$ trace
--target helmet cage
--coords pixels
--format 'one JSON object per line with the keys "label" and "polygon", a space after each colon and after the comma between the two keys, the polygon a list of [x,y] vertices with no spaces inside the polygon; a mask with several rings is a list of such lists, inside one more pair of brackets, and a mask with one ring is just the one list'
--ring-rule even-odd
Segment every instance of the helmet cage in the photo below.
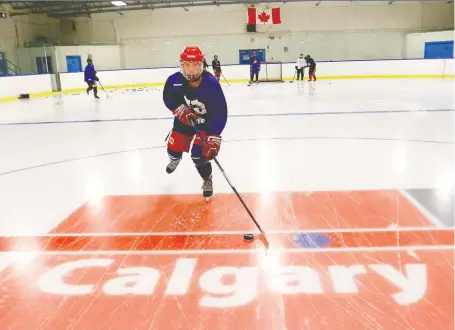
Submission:
{"label": "helmet cage", "polygon": [[[198,61],[181,61],[180,70],[180,71],[185,78],[191,82],[192,81],[196,81],[201,75],[203,71],[203,63]],[[185,63],[193,63],[195,62],[199,63],[199,67],[198,71],[194,74],[190,74],[185,71]]]}
{"label": "helmet cage", "polygon": [[[196,81],[201,75],[203,71],[203,67],[204,55],[201,50],[197,47],[193,46],[187,46],[184,50],[180,57],[180,71],[185,78],[190,81]],[[185,63],[193,63],[195,62],[199,63],[199,67],[197,72],[189,74],[185,70]]]}

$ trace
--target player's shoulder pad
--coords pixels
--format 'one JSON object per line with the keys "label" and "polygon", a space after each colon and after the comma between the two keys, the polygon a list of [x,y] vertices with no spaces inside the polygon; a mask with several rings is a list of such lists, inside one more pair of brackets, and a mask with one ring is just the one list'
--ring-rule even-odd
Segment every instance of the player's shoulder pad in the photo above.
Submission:
{"label": "player's shoulder pad", "polygon": [[183,76],[180,72],[177,72],[169,76],[166,82],[166,86],[167,85],[170,87],[182,87],[185,80]]}

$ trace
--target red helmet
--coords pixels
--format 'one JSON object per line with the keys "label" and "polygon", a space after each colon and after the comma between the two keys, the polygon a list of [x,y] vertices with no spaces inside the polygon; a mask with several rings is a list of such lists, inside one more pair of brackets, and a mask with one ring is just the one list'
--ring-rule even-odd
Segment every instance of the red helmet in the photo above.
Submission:
{"label": "red helmet", "polygon": [[[187,80],[192,81],[196,81],[201,75],[203,71],[203,67],[204,55],[198,47],[194,46],[187,46],[184,50],[180,55],[181,67],[181,72]],[[189,70],[189,72],[185,72],[185,66],[191,65],[187,62],[195,62],[199,64],[199,67],[197,68],[197,72]]]}
{"label": "red helmet", "polygon": [[183,63],[183,61],[188,61],[203,62],[204,58],[204,54],[202,52],[198,47],[194,46],[187,46],[184,50],[180,55],[180,59]]}

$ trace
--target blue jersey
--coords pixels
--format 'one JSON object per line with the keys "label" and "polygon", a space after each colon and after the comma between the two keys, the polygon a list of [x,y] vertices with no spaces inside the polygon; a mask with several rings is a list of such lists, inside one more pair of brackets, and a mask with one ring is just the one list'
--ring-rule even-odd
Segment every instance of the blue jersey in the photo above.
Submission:
{"label": "blue jersey", "polygon": [[85,67],[84,74],[84,81],[86,82],[90,80],[93,81],[95,80],[95,68],[93,64],[89,64]]}
{"label": "blue jersey", "polygon": [[220,84],[213,75],[207,72],[203,72],[201,81],[198,87],[191,87],[188,80],[179,72],[168,77],[163,90],[163,100],[166,106],[169,110],[173,111],[183,104],[186,104],[197,115],[205,120],[203,124],[198,124],[197,127],[201,130],[206,131],[208,135],[215,134],[220,135],[224,129],[227,121],[227,105],[225,97]]}
{"label": "blue jersey", "polygon": [[257,57],[253,56],[250,60],[250,71],[254,73],[259,73],[260,69],[260,61]]}

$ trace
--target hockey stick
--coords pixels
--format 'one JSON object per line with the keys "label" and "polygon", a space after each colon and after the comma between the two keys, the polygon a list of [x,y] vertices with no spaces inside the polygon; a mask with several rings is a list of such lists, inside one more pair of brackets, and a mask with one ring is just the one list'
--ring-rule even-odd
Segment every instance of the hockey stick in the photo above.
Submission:
{"label": "hockey stick", "polygon": [[220,72],[224,79],[228,85],[229,86],[230,86],[229,82],[227,80],[222,73],[223,72]]}
{"label": "hockey stick", "polygon": [[[269,245],[266,235],[264,231],[258,223],[253,215],[247,206],[238,192],[229,179],[227,175],[215,156],[214,155],[213,159],[228,183],[238,198],[250,217],[257,227],[261,233],[263,239],[261,239],[261,240],[268,251]],[[193,121],[192,125],[196,132],[196,133],[203,142],[205,144],[207,144],[207,142],[202,135],[198,128],[196,127],[194,122]]]}
{"label": "hockey stick", "polygon": [[296,71],[295,69],[294,75],[292,81],[289,82],[292,83],[293,83],[295,78],[296,72]]}
{"label": "hockey stick", "polygon": [[103,86],[99,80],[98,81],[98,82],[100,85],[102,89],[105,93],[107,97],[108,99],[109,97],[109,96],[107,92],[105,90]]}

